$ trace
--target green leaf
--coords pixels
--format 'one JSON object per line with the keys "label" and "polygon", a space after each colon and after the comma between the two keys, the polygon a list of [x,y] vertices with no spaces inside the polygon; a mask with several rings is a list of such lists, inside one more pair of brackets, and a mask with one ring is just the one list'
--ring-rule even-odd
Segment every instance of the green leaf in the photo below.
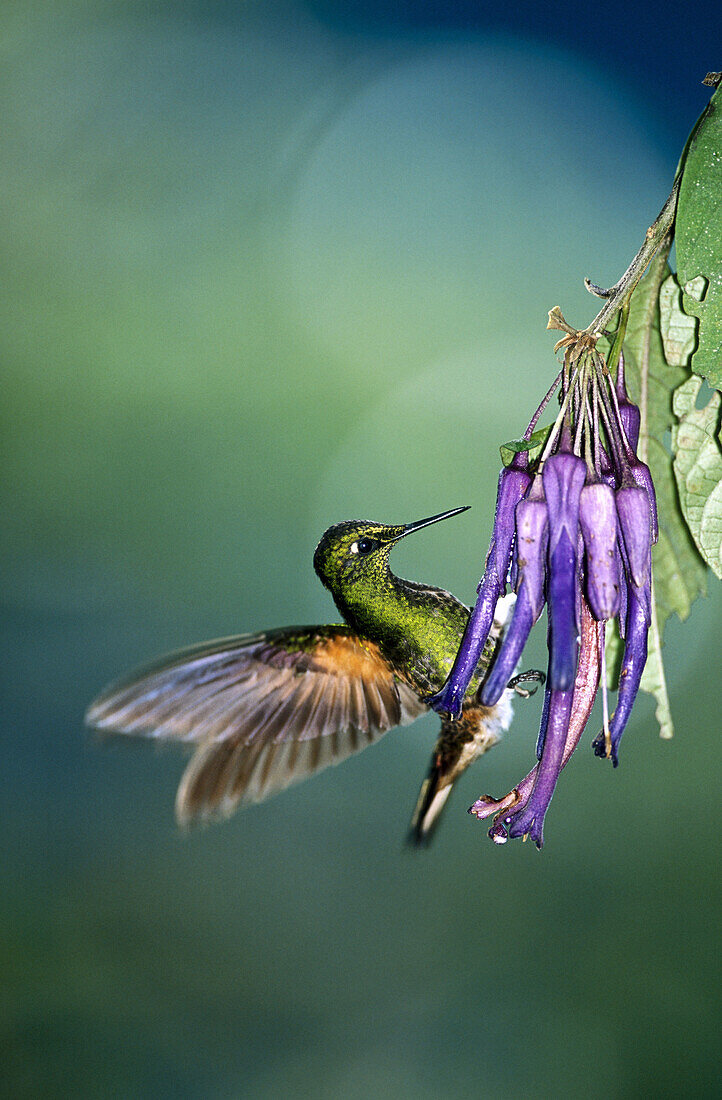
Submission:
{"label": "green leaf", "polygon": [[722,394],[714,390],[711,400],[702,408],[696,408],[696,402],[703,382],[697,378],[692,378],[674,392],[673,407],[679,422],[672,430],[672,448],[674,452],[674,471],[682,510],[699,551],[718,577],[722,578],[722,442],[720,426],[720,409]]}
{"label": "green leaf", "polygon": [[706,567],[700,556],[681,512],[671,455],[665,446],[657,439],[649,439],[648,462],[655,486],[659,519],[659,540],[652,553],[656,601],[661,631],[666,620],[675,611],[683,622],[688,616],[694,601],[706,592]]}
{"label": "green leaf", "polygon": [[660,314],[660,326],[665,358],[670,365],[682,367],[686,366],[696,344],[698,320],[683,312],[681,302],[682,292],[674,274],[672,272],[662,283],[659,296]]}
{"label": "green leaf", "polygon": [[649,272],[639,283],[632,297],[624,347],[626,381],[631,398],[645,411],[638,452],[649,465],[656,489],[659,520],[659,540],[652,551],[654,608],[649,640],[649,654],[641,684],[642,689],[654,696],[657,706],[656,713],[662,737],[671,737],[673,732],[661,653],[664,624],[671,614],[677,613],[681,620],[688,616],[693,601],[705,591],[706,568],[697,550],[681,511],[671,454],[665,442],[667,435],[674,423],[672,392],[688,378],[688,372],[678,365],[666,361],[662,338],[659,296],[661,284],[670,275],[666,263],[658,258],[651,263]]}
{"label": "green leaf", "polygon": [[675,236],[679,282],[683,288],[683,308],[688,315],[699,318],[699,343],[690,363],[693,371],[708,380],[711,386],[722,389],[722,86],[715,93],[690,138],[683,161],[683,172],[677,208]]}
{"label": "green leaf", "polygon": [[505,467],[509,466],[518,452],[529,452],[530,463],[533,463],[540,455],[551,430],[552,424],[535,431],[528,440],[520,439],[510,441],[500,446],[500,453],[502,462]]}

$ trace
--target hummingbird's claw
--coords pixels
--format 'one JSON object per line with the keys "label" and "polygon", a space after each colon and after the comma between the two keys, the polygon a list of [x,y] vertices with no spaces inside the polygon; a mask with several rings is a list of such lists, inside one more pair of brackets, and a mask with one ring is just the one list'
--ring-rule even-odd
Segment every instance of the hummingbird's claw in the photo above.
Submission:
{"label": "hummingbird's claw", "polygon": [[[540,670],[534,669],[530,669],[513,677],[507,684],[507,688],[513,690],[519,696],[525,699],[533,696],[536,692],[540,684],[543,685],[547,679],[545,673]],[[534,683],[533,688],[525,688],[520,685],[526,683]]]}

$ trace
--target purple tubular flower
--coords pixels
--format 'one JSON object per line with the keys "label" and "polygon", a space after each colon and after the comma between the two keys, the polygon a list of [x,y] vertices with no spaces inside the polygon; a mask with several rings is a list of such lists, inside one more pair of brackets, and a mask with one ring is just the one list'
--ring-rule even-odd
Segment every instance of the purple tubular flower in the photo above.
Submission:
{"label": "purple tubular flower", "polygon": [[512,814],[508,824],[508,837],[514,838],[529,834],[539,849],[543,844],[543,827],[544,817],[552,798],[562,764],[572,708],[573,690],[561,691],[551,690],[548,712],[548,719],[543,749],[532,791],[525,806]]}
{"label": "purple tubular flower", "polygon": [[494,526],[485,565],[485,571],[478,588],[478,597],[470,617],[450,674],[442,689],[426,701],[434,710],[456,717],[460,714],[465,693],[487,641],[493,622],[497,599],[505,593],[515,527],[515,508],[527,491],[531,478],[526,470],[513,465],[502,470],[499,477]]}
{"label": "purple tubular flower", "polygon": [[578,581],[578,546],[580,496],[586,479],[586,466],[583,460],[569,453],[559,453],[551,456],[544,465],[542,476],[548,510],[549,526],[549,576],[548,587],[550,651],[548,686],[552,692],[566,692],[573,686],[578,656],[578,638],[576,604]]}
{"label": "purple tubular flower", "polygon": [[[614,768],[618,765],[618,747],[638,692],[641,678],[647,658],[647,637],[650,618],[649,614],[650,586],[648,582],[644,589],[640,590],[630,583],[628,587],[628,605],[625,648],[620,675],[617,704],[610,721],[611,756]],[[595,755],[602,757],[606,756],[606,746],[603,730],[594,740],[593,745]]]}
{"label": "purple tubular flower", "polygon": [[516,537],[515,560],[517,572],[517,599],[511,621],[495,659],[489,676],[481,691],[481,702],[486,706],[491,706],[499,700],[513,674],[531,629],[539,617],[544,605],[545,555],[547,539],[547,510],[544,500],[521,500],[516,509]]}
{"label": "purple tubular flower", "polygon": [[617,615],[620,605],[620,577],[616,551],[617,537],[617,517],[614,491],[603,482],[584,486],[581,494],[579,515],[586,554],[586,578],[588,603],[597,620],[607,620]]}
{"label": "purple tubular flower", "polygon": [[636,588],[643,588],[650,576],[651,564],[652,521],[651,514],[650,499],[645,490],[635,485],[621,488],[616,492],[616,508],[625,550],[629,573]]}

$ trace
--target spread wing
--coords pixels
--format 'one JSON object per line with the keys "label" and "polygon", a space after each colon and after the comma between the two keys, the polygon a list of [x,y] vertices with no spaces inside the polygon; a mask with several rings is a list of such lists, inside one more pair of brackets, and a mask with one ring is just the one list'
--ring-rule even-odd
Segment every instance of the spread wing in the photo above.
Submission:
{"label": "spread wing", "polygon": [[195,748],[176,795],[176,815],[183,824],[196,817],[227,816],[241,804],[256,802],[368,746],[393,726],[408,724],[427,709],[408,686],[398,679],[376,645],[363,640],[344,626],[294,628],[225,639],[173,654],[108,689],[92,703],[86,715],[87,724],[100,730],[191,743]]}

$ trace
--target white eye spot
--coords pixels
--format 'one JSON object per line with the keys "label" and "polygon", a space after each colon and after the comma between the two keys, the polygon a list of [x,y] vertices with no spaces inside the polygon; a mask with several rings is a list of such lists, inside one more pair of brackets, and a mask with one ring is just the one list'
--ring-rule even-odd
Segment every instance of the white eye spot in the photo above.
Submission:
{"label": "white eye spot", "polygon": [[352,543],[350,548],[350,552],[354,554],[358,554],[359,550],[358,541],[357,543],[356,541]]}

